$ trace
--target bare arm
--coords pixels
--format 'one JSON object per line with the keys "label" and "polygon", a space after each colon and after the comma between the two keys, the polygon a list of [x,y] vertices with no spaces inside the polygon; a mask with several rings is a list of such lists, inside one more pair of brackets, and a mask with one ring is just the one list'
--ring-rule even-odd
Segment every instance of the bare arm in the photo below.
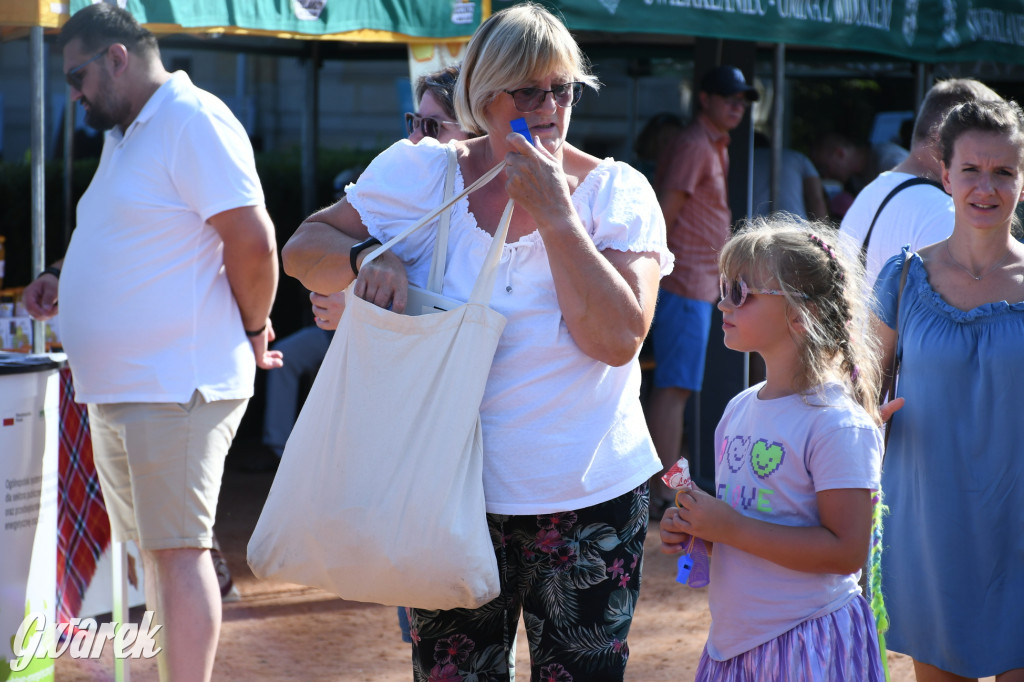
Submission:
{"label": "bare arm", "polygon": [[241,315],[244,328],[251,331],[263,329],[262,333],[249,337],[259,367],[266,369],[282,366],[281,355],[278,351],[268,351],[268,344],[274,337],[269,317],[275,296],[278,280],[278,268],[274,228],[270,218],[263,206],[250,206],[228,210],[212,216],[208,221],[220,236],[224,244],[223,257],[226,274]]}
{"label": "bare arm", "polygon": [[[58,279],[55,275],[47,273],[41,275],[27,285],[23,293],[23,301],[30,316],[37,320],[43,321],[51,319],[58,313]],[[63,263],[63,259],[54,262],[51,266],[60,269]]]}
{"label": "bare arm", "polygon": [[513,134],[509,138],[518,153],[506,156],[507,193],[517,203],[517,207],[530,213],[545,244],[562,315],[575,342],[586,355],[613,366],[621,366],[633,360],[646,335],[652,320],[660,276],[656,254],[597,249],[572,205],[569,189],[561,163],[545,149],[532,146],[520,136]]}
{"label": "bare arm", "polygon": [[285,273],[301,281],[306,288],[315,291],[329,293],[340,291],[347,287],[354,277],[349,260],[349,251],[353,245],[368,238],[369,234],[360,219],[358,212],[343,198],[336,203],[313,214],[303,221],[282,249],[282,260]]}
{"label": "bare arm", "polygon": [[675,190],[661,192],[658,197],[667,228],[671,229],[677,215],[681,212],[691,196],[688,192]]}
{"label": "bare arm", "polygon": [[575,342],[586,355],[613,366],[621,366],[633,360],[649,330],[653,317],[661,274],[656,254],[606,250],[599,253],[584,232],[585,245],[564,244],[565,232],[559,232],[559,245],[552,247],[552,240],[546,240],[556,292],[563,318]]}
{"label": "bare arm", "polygon": [[[308,290],[329,294],[345,290],[355,277],[351,266],[349,254],[352,246],[368,238],[369,234],[358,213],[343,197],[336,203],[311,215],[299,227],[282,249],[282,257],[285,273],[298,279]],[[357,296],[382,307],[390,307],[397,312],[403,312],[407,298],[407,281],[404,266],[391,251],[374,260],[365,270],[361,265],[371,250],[367,249],[360,253],[357,260],[359,280],[354,290]]]}
{"label": "bare arm", "polygon": [[688,533],[715,543],[723,543],[790,569],[813,573],[851,574],[860,569],[868,557],[872,510],[871,490],[865,489],[840,489],[820,491],[816,494],[821,525],[803,527],[785,526],[745,516],[731,507],[727,502],[714,498],[698,489],[679,497],[682,507],[671,507],[661,521],[663,549],[667,549],[666,539],[672,540],[680,533]]}
{"label": "bare arm", "polygon": [[336,330],[345,306],[344,291],[325,295],[317,292],[310,292],[310,299],[316,327],[326,330]]}

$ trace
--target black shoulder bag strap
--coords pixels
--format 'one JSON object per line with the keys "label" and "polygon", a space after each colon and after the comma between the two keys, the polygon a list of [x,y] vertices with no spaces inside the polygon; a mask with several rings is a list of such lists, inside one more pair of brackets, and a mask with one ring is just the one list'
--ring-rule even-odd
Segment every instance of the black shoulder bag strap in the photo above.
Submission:
{"label": "black shoulder bag strap", "polygon": [[869,227],[861,247],[861,260],[862,264],[866,264],[868,246],[873,230],[878,219],[884,208],[894,196],[903,190],[913,186],[925,184],[931,185],[945,192],[942,184],[934,180],[920,177],[915,177],[904,181],[891,190],[881,202]]}

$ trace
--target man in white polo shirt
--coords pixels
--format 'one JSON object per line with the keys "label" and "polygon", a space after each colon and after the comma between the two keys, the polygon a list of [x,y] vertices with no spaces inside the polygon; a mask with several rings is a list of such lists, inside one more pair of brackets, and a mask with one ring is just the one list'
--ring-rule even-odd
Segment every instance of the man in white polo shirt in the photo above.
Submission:
{"label": "man in white polo shirt", "polygon": [[860,192],[842,219],[840,231],[851,235],[862,248],[868,285],[873,285],[878,274],[887,259],[899,253],[908,243],[913,251],[949,237],[953,229],[953,200],[944,190],[940,181],[942,168],[937,130],[946,114],[957,105],[968,101],[1002,99],[997,93],[981,82],[973,79],[947,79],[934,84],[926,95],[916,116],[909,156],[891,170],[881,173]]}
{"label": "man in white polo shirt", "polygon": [[277,285],[276,242],[246,132],[221,100],[195,87],[184,72],[169,73],[163,68],[155,38],[126,11],[102,2],[80,10],[64,25],[59,40],[72,98],[81,101],[89,125],[107,131],[99,167],[77,210],[77,225],[65,258],[44,271],[24,292],[31,315],[42,320],[56,315],[59,292],[61,335],[75,381],[77,400],[88,404],[96,464],[115,539],[137,541],[145,562],[147,606],[156,612],[161,680],[210,680],[221,625],[220,591],[209,553],[224,460],[253,389],[255,369],[281,366],[281,353],[267,350],[273,336],[269,315]]}

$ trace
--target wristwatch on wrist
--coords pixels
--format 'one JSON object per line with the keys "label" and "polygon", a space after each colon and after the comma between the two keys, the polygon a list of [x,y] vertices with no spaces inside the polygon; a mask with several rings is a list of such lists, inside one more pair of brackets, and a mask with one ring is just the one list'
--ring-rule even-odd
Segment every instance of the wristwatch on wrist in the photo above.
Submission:
{"label": "wristwatch on wrist", "polygon": [[377,238],[371,237],[370,238],[353,245],[350,250],[350,263],[353,274],[357,276],[359,270],[357,262],[358,255],[364,250],[374,246],[381,245],[381,242]]}

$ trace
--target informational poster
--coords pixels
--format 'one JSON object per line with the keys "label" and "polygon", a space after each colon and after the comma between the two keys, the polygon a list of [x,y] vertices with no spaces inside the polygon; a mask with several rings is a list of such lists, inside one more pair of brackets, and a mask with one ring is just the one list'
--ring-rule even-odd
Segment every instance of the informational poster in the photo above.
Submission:
{"label": "informational poster", "polygon": [[[20,627],[30,614],[41,614],[51,624],[55,616],[57,533],[59,383],[56,369],[43,366],[34,371],[7,373],[0,367],[0,481],[2,485],[2,526],[0,530],[0,547],[4,548],[0,567],[0,680],[54,680],[54,660],[46,656],[34,657],[23,670],[11,670],[12,662],[20,657],[13,647],[26,644],[13,641]],[[36,640],[38,652],[45,652],[50,643]]]}
{"label": "informational poster", "polygon": [[461,64],[468,42],[453,42],[451,43],[421,43],[409,44],[408,49],[410,83],[414,91],[416,83],[421,76],[436,72],[446,67]]}

